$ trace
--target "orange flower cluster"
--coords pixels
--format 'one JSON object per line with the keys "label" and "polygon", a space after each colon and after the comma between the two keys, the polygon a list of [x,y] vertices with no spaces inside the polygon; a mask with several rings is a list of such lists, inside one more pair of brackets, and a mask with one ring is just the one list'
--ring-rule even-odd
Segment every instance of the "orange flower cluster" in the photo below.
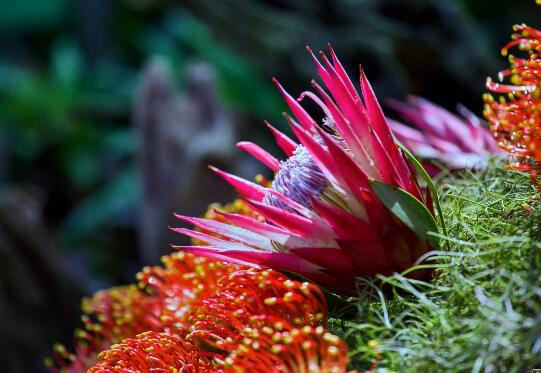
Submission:
{"label": "orange flower cluster", "polygon": [[492,92],[501,94],[497,99],[488,93],[484,97],[485,104],[484,115],[491,125],[491,129],[500,147],[504,150],[516,156],[516,162],[512,164],[510,168],[522,171],[530,172],[532,182],[539,188],[538,176],[541,169],[541,59],[539,55],[541,51],[541,31],[525,25],[515,25],[512,40],[502,49],[502,53],[505,57],[511,48],[516,47],[527,54],[523,59],[509,54],[510,68],[499,73],[499,81],[507,79],[510,84],[497,83],[487,78],[487,88]]}
{"label": "orange flower cluster", "polygon": [[[194,303],[213,295],[218,291],[218,280],[241,267],[216,261],[182,252],[176,252],[162,258],[163,267],[146,267],[136,275],[140,288],[145,290],[147,294],[158,299],[161,325],[161,330],[166,327],[174,329],[189,327],[188,318]],[[135,336],[135,333],[128,336]]]}
{"label": "orange flower cluster", "polygon": [[197,340],[199,344],[221,351],[216,358],[236,349],[241,341],[246,328],[262,331],[264,327],[269,327],[268,320],[273,320],[275,323],[300,327],[305,326],[321,326],[326,320],[326,302],[319,288],[313,284],[293,281],[278,272],[271,270],[250,269],[235,272],[220,281],[219,286],[220,290],[213,296],[202,300],[194,305],[190,319],[192,326],[188,338]]}
{"label": "orange flower cluster", "polygon": [[[345,372],[348,363],[347,349],[343,341],[326,331],[322,326],[326,321],[326,301],[320,289],[312,283],[293,281],[277,271],[242,267],[179,252],[163,257],[163,267],[146,267],[137,276],[139,287],[134,285],[101,291],[83,302],[84,328],[76,333],[76,353],[70,353],[62,346],[56,347],[54,356],[48,363],[50,371],[75,373],[87,371],[91,373],[148,371],[163,372],[288,372],[292,371]],[[214,214],[218,220],[220,206],[212,206],[206,215]],[[227,210],[243,208],[242,204],[227,205]]]}
{"label": "orange flower cluster", "polygon": [[99,356],[100,360],[98,364],[88,370],[88,373],[113,372],[184,372],[188,373],[197,372],[210,372],[214,370],[211,361],[203,355],[196,352],[193,345],[187,342],[182,338],[176,335],[154,332],[148,332],[140,334],[135,338],[130,338],[117,345],[113,345],[111,349],[103,352]]}
{"label": "orange flower cluster", "polygon": [[347,349],[343,341],[328,332],[321,326],[326,320],[326,309],[325,300],[319,288],[312,284],[293,281],[273,270],[248,269],[237,271],[220,279],[217,293],[194,304],[187,319],[191,325],[188,329],[177,329],[171,333],[146,333],[125,341],[100,354],[98,363],[88,371],[92,373],[147,371],[151,370],[167,372],[283,372],[300,371],[327,372],[345,372],[348,363]]}
{"label": "orange flower cluster", "polygon": [[75,332],[75,353],[71,353],[62,345],[55,345],[53,357],[46,360],[46,364],[52,372],[66,372],[73,373],[84,372],[96,362],[98,353],[123,340],[148,331],[173,331],[178,328],[188,328],[187,319],[191,305],[199,299],[215,294],[219,278],[240,268],[236,266],[227,266],[222,263],[184,253],[178,252],[162,258],[163,266],[147,267],[136,276],[139,281],[139,288],[135,285],[123,286],[97,292],[90,298],[85,298],[82,303],[83,315],[83,328]]}

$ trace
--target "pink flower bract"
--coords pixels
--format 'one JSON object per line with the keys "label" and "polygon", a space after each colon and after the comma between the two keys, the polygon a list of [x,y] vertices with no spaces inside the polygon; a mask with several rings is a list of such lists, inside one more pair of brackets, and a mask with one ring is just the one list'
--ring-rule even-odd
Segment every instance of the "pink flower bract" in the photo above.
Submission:
{"label": "pink flower bract", "polygon": [[392,129],[398,140],[417,156],[423,159],[437,161],[451,170],[466,169],[483,169],[487,167],[490,158],[500,153],[496,142],[488,128],[483,125],[483,121],[463,106],[458,107],[461,116],[456,115],[437,105],[425,99],[418,97],[410,97],[407,103],[392,100],[389,105],[396,110],[407,123],[414,127],[410,127],[396,121],[390,121]]}
{"label": "pink flower bract", "polygon": [[[178,248],[195,254],[242,265],[272,268],[299,274],[326,287],[342,293],[351,293],[355,288],[355,278],[361,276],[372,277],[378,274],[387,275],[410,268],[419,257],[430,249],[429,244],[415,234],[389,211],[371,188],[371,181],[375,180],[405,191],[422,203],[433,213],[431,197],[421,191],[412,168],[396,143],[386,119],[371,87],[362,70],[360,76],[362,100],[331,47],[329,60],[322,52],[320,62],[310,51],[317,71],[328,92],[315,82],[311,82],[315,92],[304,92],[297,101],[274,79],[277,86],[295,117],[285,116],[299,143],[267,124],[278,144],[288,158],[281,161],[257,145],[249,142],[240,142],[238,147],[254,156],[275,173],[271,187],[266,187],[213,168],[215,172],[236,188],[249,206],[265,220],[221,212],[227,223],[183,216],[177,218],[196,226],[198,230],[177,229],[182,233],[206,242],[209,246],[182,246]],[[313,100],[323,111],[325,118],[320,124],[298,103],[307,98]]]}

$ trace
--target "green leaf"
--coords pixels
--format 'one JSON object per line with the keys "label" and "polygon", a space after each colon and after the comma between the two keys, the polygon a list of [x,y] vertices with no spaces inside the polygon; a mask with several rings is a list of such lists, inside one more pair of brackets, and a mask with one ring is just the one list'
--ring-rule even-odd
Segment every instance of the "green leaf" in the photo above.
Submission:
{"label": "green leaf", "polygon": [[442,211],[440,203],[439,195],[431,177],[428,174],[422,165],[419,161],[405,146],[398,142],[397,143],[398,145],[404,153],[413,164],[421,176],[425,181],[432,195],[435,204],[443,234],[447,236],[448,235],[445,222]]}
{"label": "green leaf", "polygon": [[407,226],[420,237],[429,242],[435,248],[439,248],[439,240],[434,236],[429,234],[429,232],[438,233],[438,228],[435,219],[425,205],[412,195],[404,190],[388,184],[375,180],[371,180],[371,188],[389,210]]}

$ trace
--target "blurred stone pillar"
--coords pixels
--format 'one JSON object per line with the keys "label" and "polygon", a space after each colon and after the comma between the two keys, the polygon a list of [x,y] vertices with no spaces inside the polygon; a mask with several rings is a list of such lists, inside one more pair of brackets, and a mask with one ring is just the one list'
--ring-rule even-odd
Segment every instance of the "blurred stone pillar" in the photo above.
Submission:
{"label": "blurred stone pillar", "polygon": [[142,187],[142,196],[138,234],[141,260],[146,264],[156,264],[162,255],[171,252],[170,243],[183,241],[180,235],[171,233],[167,227],[181,224],[172,217],[174,212],[189,215],[201,215],[208,204],[214,201],[226,201],[233,198],[234,193],[206,168],[209,163],[217,164],[226,167],[231,164],[234,152],[235,127],[229,113],[222,107],[217,98],[214,72],[210,66],[201,62],[191,64],[185,71],[185,93],[181,95],[175,92],[171,73],[164,62],[156,60],[149,63],[144,72],[139,93],[135,101],[134,122],[138,132],[139,144],[138,156]]}

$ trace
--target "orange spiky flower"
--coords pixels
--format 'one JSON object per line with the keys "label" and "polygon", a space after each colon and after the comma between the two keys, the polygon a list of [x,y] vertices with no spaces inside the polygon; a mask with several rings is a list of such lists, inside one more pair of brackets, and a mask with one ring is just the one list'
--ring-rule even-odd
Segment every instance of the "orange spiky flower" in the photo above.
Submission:
{"label": "orange spiky flower", "polygon": [[134,285],[114,288],[97,292],[94,296],[83,300],[82,307],[85,314],[82,318],[84,327],[76,332],[75,353],[70,353],[63,345],[56,345],[53,359],[48,359],[46,363],[51,371],[76,373],[83,372],[95,363],[97,354],[114,344],[147,331],[166,331],[189,327],[186,317],[190,314],[190,307],[196,301],[214,294],[217,290],[218,279],[239,268],[233,265],[226,266],[220,262],[180,252],[162,257],[163,266],[147,267],[137,275],[140,288]]}
{"label": "orange spiky flower", "polygon": [[[523,59],[509,54],[510,68],[499,73],[500,84],[487,78],[487,88],[492,92],[502,94],[496,100],[490,93],[484,96],[485,105],[484,114],[486,118],[490,123],[493,134],[502,149],[516,156],[516,160],[509,168],[530,173],[532,182],[541,190],[538,180],[538,176],[541,168],[541,59],[538,55],[541,51],[541,31],[523,24],[514,26],[514,33],[510,42],[502,48],[502,53],[505,57],[511,48],[517,47],[528,54]],[[510,84],[503,84],[504,79],[508,80]]]}
{"label": "orange spiky flower", "polygon": [[111,350],[100,354],[99,361],[89,373],[146,371],[153,368],[158,371],[215,372],[231,373],[308,371],[313,372],[346,372],[348,362],[347,349],[344,342],[324,329],[322,325],[326,320],[326,303],[320,289],[313,284],[294,281],[273,270],[250,269],[235,272],[220,279],[216,294],[206,299],[202,299],[192,307],[189,319],[192,324],[189,330],[178,330],[176,335],[154,333],[123,341],[120,345],[113,346]]}
{"label": "orange spiky flower", "polygon": [[201,373],[214,371],[211,361],[202,354],[197,347],[187,342],[181,337],[164,333],[147,332],[125,340],[120,344],[114,345],[111,349],[100,353],[98,363],[89,369],[87,373],[139,372],[172,372]]}
{"label": "orange spiky flower", "polygon": [[[52,372],[62,372],[77,373],[84,372],[95,363],[98,353],[127,338],[132,338],[143,332],[171,330],[188,327],[187,316],[191,314],[191,305],[198,300],[213,295],[217,290],[218,279],[242,267],[234,265],[225,265],[221,262],[181,252],[178,252],[162,257],[162,266],[146,267],[136,276],[139,287],[132,285],[99,291],[91,297],[83,299],[82,306],[84,314],[82,318],[83,328],[75,332],[75,353],[70,352],[64,345],[55,344],[53,357],[46,359],[45,363]],[[204,217],[221,221],[222,217],[217,211],[229,212],[255,217],[248,206],[239,200],[223,206],[216,204],[210,205]]]}
{"label": "orange spiky flower", "polygon": [[322,326],[316,327],[306,325],[300,328],[282,320],[276,321],[271,317],[253,318],[252,322],[256,326],[248,326],[242,332],[243,339],[236,349],[231,352],[224,362],[224,372],[231,373],[261,373],[276,372],[280,373],[295,372],[334,373],[345,372],[348,363],[347,348],[343,340],[327,332]]}
{"label": "orange spiky flower", "polygon": [[167,326],[175,329],[189,327],[187,318],[191,313],[192,305],[199,300],[204,299],[215,294],[218,290],[218,280],[241,267],[233,265],[226,265],[221,262],[181,252],[162,257],[163,266],[145,267],[136,277],[139,282],[139,286],[154,296],[160,299],[160,317],[162,324],[162,328]]}
{"label": "orange spiky flower", "polygon": [[96,292],[92,297],[83,299],[82,303],[83,317],[82,315],[83,327],[75,332],[75,353],[71,353],[62,345],[55,345],[53,359],[46,359],[46,364],[52,372],[68,372],[72,373],[85,372],[88,367],[95,363],[97,353],[107,348],[112,344],[117,343],[127,337],[134,336],[145,331],[154,330],[161,330],[160,312],[161,306],[158,298],[146,295],[134,285],[129,285]]}
{"label": "orange spiky flower", "polygon": [[[51,371],[76,373],[84,372],[89,368],[90,373],[147,371],[172,372],[232,372],[285,371],[293,367],[300,371],[310,369],[315,372],[345,372],[347,365],[347,350],[343,342],[325,331],[322,326],[326,320],[326,301],[321,291],[315,284],[293,281],[277,271],[246,268],[180,252],[163,257],[163,266],[145,268],[137,276],[139,288],[134,285],[99,292],[83,302],[85,326],[76,336],[76,354],[72,354],[60,346],[50,364]],[[225,217],[219,212],[235,212],[257,218],[243,202],[236,201],[225,206],[211,205],[205,217],[219,221]]]}
{"label": "orange spiky flower", "polygon": [[215,349],[226,351],[230,351],[236,348],[241,339],[239,332],[243,330],[246,325],[250,325],[254,316],[272,317],[297,326],[319,326],[326,322],[326,301],[321,291],[316,285],[306,282],[293,281],[276,271],[271,270],[252,269],[243,271],[238,271],[222,279],[219,284],[219,290],[214,296],[204,299],[194,305],[191,320],[192,325],[191,332],[188,338],[196,340]]}

